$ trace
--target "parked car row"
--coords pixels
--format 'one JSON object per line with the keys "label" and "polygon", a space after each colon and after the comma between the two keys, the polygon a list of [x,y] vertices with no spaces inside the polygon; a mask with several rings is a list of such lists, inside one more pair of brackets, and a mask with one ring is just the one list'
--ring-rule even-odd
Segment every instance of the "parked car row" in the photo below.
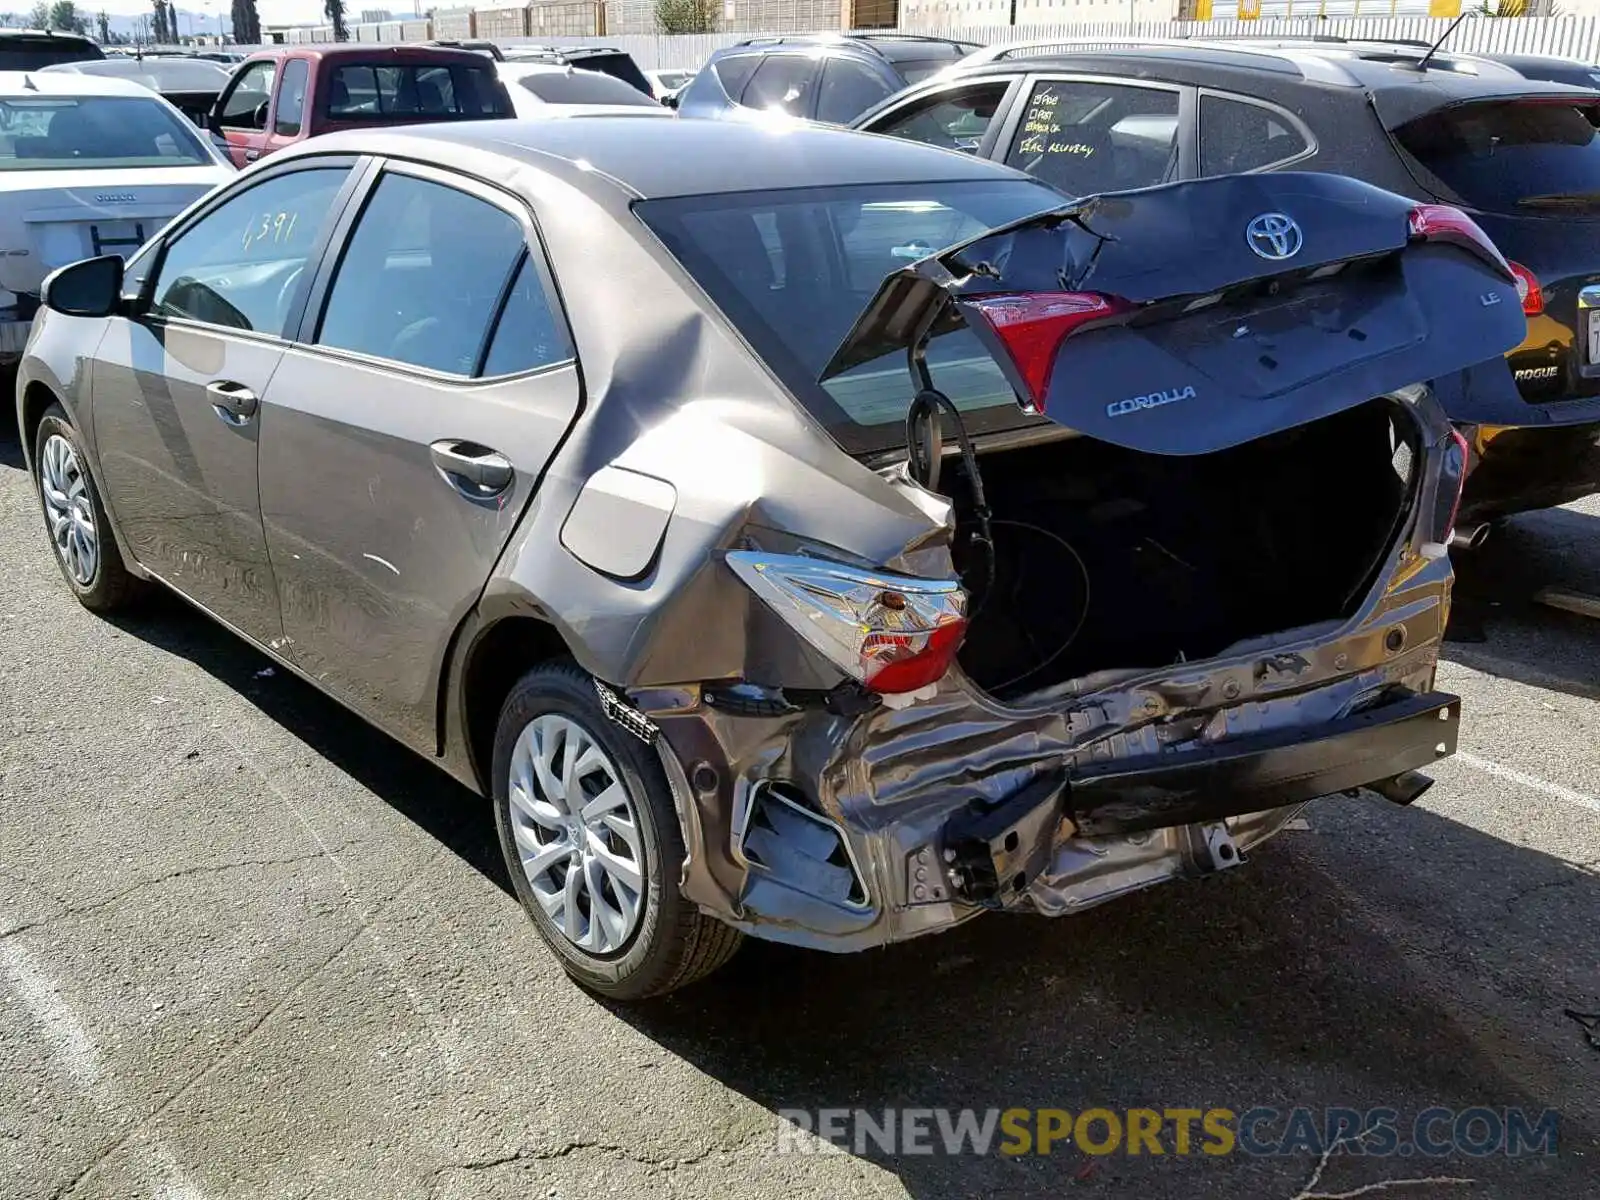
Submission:
{"label": "parked car row", "polygon": [[[1535,438],[1579,436],[1586,397],[1535,400],[1517,386],[1536,315],[1579,321],[1585,277],[1536,254],[1536,235],[1582,221],[1597,92],[1424,62],[1403,49],[1307,43],[980,54],[927,38],[766,39],[714,55],[672,112],[647,99],[595,102],[573,61],[510,62],[469,47],[299,49],[244,61],[219,97],[212,122],[242,166],[125,258],[91,227],[48,280],[17,377],[17,418],[50,544],[69,588],[87,609],[111,613],[161,584],[492,801],[509,874],[531,921],[574,979],[623,1000],[668,992],[718,967],[746,934],[845,952],[947,929],[991,910],[1070,914],[1158,882],[1234,869],[1311,799],[1359,790],[1407,805],[1455,747],[1461,704],[1435,681],[1452,580],[1448,549],[1464,530],[1463,491],[1515,444],[1547,467],[1480,493],[1479,515],[1587,486]],[[769,96],[880,136],[806,120],[688,118],[707,72],[736,104]],[[842,73],[892,70],[848,117]],[[567,119],[506,121],[519,92]],[[1527,236],[1509,261],[1474,216]],[[135,84],[40,70],[52,88]],[[216,153],[171,107],[146,95],[187,139]],[[1587,381],[1577,326],[1561,368]]]}

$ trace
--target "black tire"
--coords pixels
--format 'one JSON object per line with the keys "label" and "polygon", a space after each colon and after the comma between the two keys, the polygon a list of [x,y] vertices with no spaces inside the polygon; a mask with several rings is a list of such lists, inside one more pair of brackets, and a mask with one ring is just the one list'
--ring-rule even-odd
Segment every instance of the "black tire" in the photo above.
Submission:
{"label": "black tire", "polygon": [[[508,872],[519,899],[542,938],[569,975],[582,986],[611,999],[630,1001],[665,994],[707,975],[730,959],[742,941],[741,932],[704,914],[683,898],[678,888],[685,852],[671,790],[652,749],[604,715],[592,677],[568,661],[533,668],[517,682],[502,707],[494,742],[492,792],[497,829]],[[643,854],[642,910],[635,928],[616,951],[606,954],[590,953],[567,938],[539,903],[523,869],[513,831],[510,779],[513,750],[522,731],[539,716],[556,715],[576,723],[609,757],[630,800]]]}
{"label": "black tire", "polygon": [[[34,478],[52,554],[68,585],[84,608],[105,615],[124,608],[137,598],[143,587],[142,582],[128,571],[117,544],[86,454],[66,412],[59,404],[52,404],[46,411],[34,436],[33,455]],[[51,530],[51,522],[42,480],[44,450],[52,436],[60,436],[71,446],[95,524],[97,551],[94,570],[86,581],[78,579],[58,551]]]}

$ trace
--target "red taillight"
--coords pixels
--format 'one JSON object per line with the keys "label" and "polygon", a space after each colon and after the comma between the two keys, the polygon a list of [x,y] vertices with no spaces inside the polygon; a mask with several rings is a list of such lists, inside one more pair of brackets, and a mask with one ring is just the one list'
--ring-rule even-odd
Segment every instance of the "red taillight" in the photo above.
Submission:
{"label": "red taillight", "polygon": [[1542,289],[1536,276],[1526,267],[1514,261],[1508,262],[1520,298],[1524,313],[1529,316],[1538,316],[1544,311],[1544,300]]}
{"label": "red taillight", "polygon": [[938,682],[949,670],[964,637],[967,625],[965,618],[954,617],[946,620],[924,636],[909,637],[901,634],[871,635],[865,640],[861,652],[864,686],[883,695],[910,692]]}
{"label": "red taillight", "polygon": [[966,593],[957,580],[920,578],[870,570],[810,556],[734,551],[727,555],[728,566],[789,626],[841,670],[872,691],[908,704],[916,697],[906,696],[936,684],[950,669],[966,631]]}
{"label": "red taillight", "polygon": [[1443,523],[1442,544],[1449,545],[1454,532],[1470,461],[1470,448],[1464,436],[1453,427],[1449,433],[1454,445],[1446,449],[1446,458],[1439,486],[1446,496],[1450,496],[1450,505],[1447,519]]}
{"label": "red taillight", "polygon": [[1047,391],[1060,343],[1083,326],[1128,312],[1132,306],[1120,298],[1094,293],[1005,293],[967,299],[967,307],[977,310],[1002,343],[1024,385],[1033,411],[1044,411]]}
{"label": "red taillight", "polygon": [[1410,213],[1409,222],[1410,237],[1414,240],[1443,241],[1460,245],[1474,252],[1505,274],[1508,279],[1515,278],[1510,265],[1486,233],[1465,213],[1454,206],[1429,204],[1416,206]]}

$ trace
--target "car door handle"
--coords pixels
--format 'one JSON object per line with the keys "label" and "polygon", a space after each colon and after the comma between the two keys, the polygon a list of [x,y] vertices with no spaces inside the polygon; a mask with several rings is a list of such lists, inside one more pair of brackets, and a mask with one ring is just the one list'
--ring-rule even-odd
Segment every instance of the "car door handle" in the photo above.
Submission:
{"label": "car door handle", "polygon": [[260,157],[260,149],[246,149],[243,156],[246,162],[255,161]]}
{"label": "car door handle", "polygon": [[253,391],[241,384],[232,381],[222,380],[206,384],[206,395],[219,417],[231,424],[242,424],[248,422],[258,410],[258,399]]}
{"label": "car door handle", "polygon": [[481,494],[495,494],[509,486],[514,476],[514,468],[507,458],[495,451],[472,442],[452,439],[435,442],[429,447],[434,466],[454,482],[458,480],[477,486]]}

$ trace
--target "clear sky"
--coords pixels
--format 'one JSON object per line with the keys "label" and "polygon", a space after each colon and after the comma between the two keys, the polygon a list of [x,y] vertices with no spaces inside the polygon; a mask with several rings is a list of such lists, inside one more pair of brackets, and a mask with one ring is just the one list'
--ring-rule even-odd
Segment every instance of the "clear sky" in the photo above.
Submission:
{"label": "clear sky", "polygon": [[[257,0],[257,9],[263,23],[311,22],[324,20],[321,0]],[[153,11],[149,0],[78,0],[79,7],[90,12],[104,11],[117,16],[147,16]],[[349,19],[355,20],[363,9],[387,9],[399,15],[410,16],[414,8],[412,0],[346,0],[345,8]],[[231,0],[176,0],[178,10],[207,14],[209,26],[220,13],[225,18],[231,9]],[[10,7],[20,5],[23,0],[14,0]]]}

